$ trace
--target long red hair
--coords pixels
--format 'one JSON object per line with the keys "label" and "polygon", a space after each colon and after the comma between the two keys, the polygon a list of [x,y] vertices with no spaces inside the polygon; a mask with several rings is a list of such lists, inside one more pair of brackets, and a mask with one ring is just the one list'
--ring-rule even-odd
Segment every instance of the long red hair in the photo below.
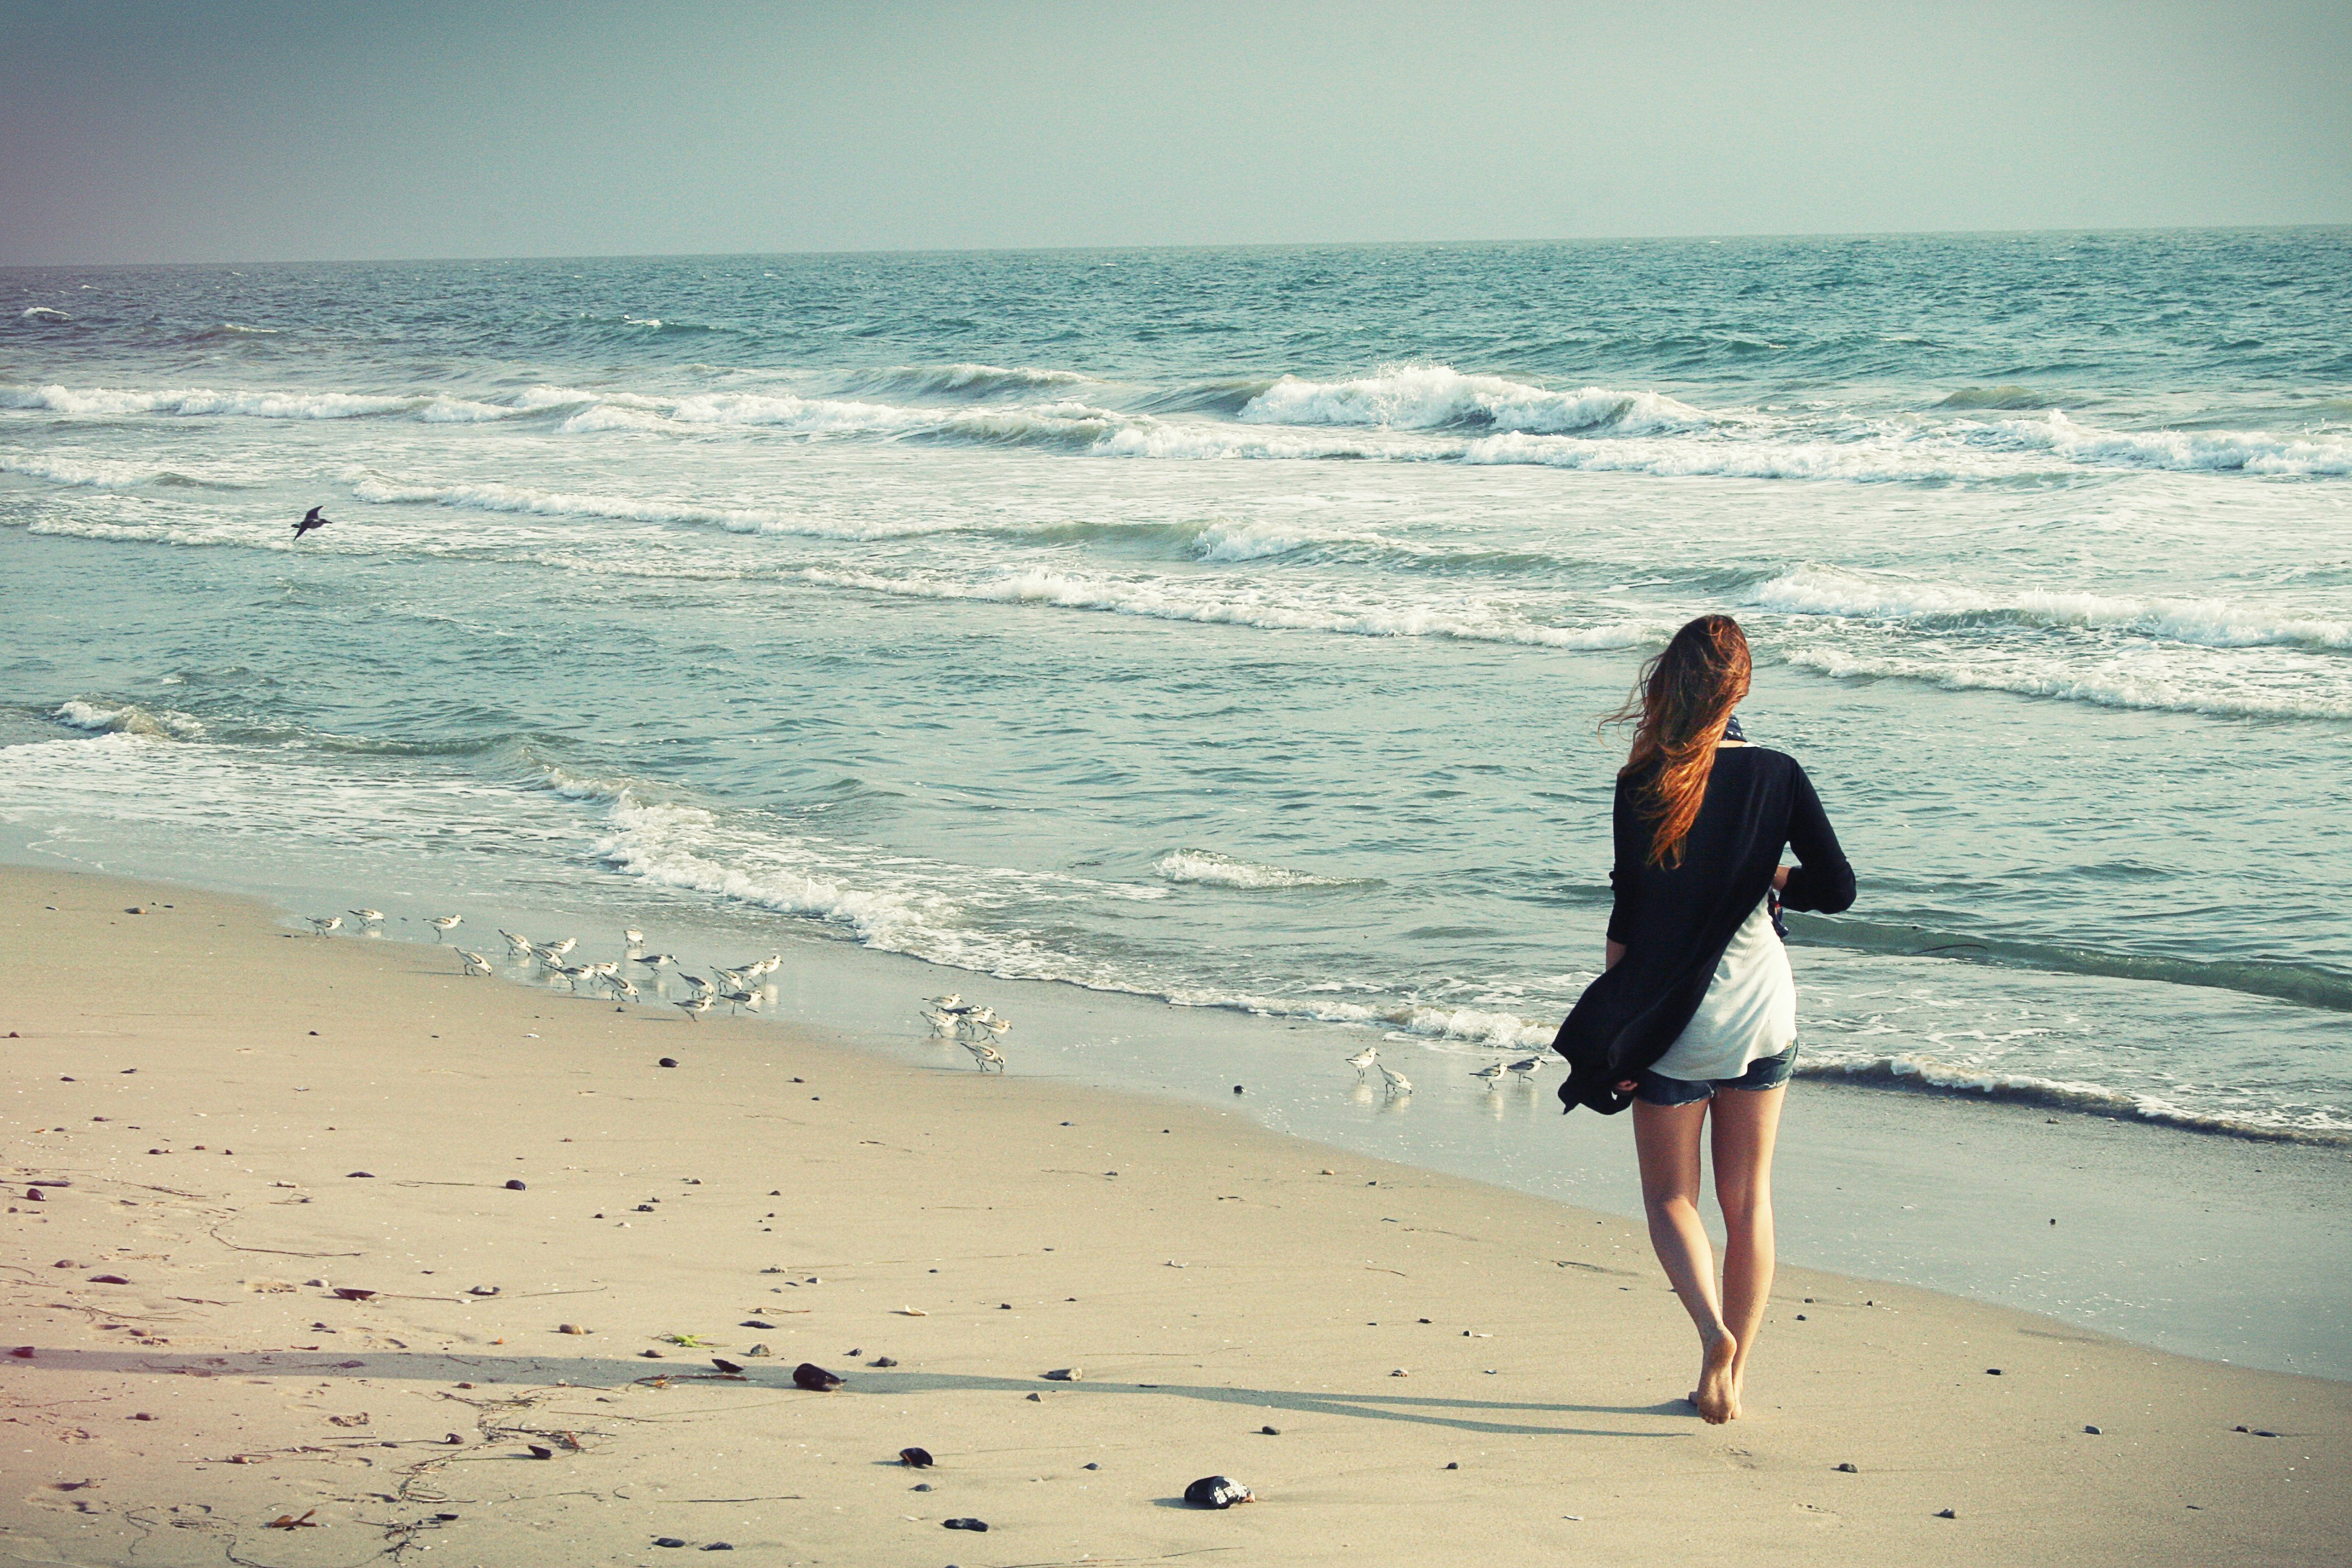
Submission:
{"label": "long red hair", "polygon": [[1684,845],[1699,810],[1719,744],[1737,705],[1748,693],[1752,670],[1750,648],[1736,619],[1709,614],[1684,625],[1662,652],[1645,663],[1628,700],[1605,723],[1639,722],[1621,779],[1639,783],[1643,815],[1652,824],[1651,864],[1671,868],[1680,863]]}

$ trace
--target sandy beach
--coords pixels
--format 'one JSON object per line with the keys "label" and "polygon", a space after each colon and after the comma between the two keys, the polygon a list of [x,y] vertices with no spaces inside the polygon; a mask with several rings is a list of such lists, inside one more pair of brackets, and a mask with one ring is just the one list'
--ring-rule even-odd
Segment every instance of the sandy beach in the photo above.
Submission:
{"label": "sandy beach", "polygon": [[[463,975],[446,947],[295,935],[259,904],[96,876],[0,871],[0,928],[23,962],[5,1014],[10,1096],[5,1324],[5,1561],[353,1564],[434,1551],[457,1563],[644,1563],[719,1544],[773,1563],[2314,1563],[2342,1560],[2352,1385],[2175,1357],[2023,1312],[1785,1267],[1740,1423],[1708,1428],[1680,1401],[1695,1362],[1688,1326],[1628,1221],[1275,1134],[1235,1113],[1026,1079],[886,1061],[793,1026],[631,1008]],[[1182,1506],[1186,1483],[1222,1472],[1259,1499],[1224,1513]],[[793,1386],[804,1361],[844,1379],[832,1393]]]}

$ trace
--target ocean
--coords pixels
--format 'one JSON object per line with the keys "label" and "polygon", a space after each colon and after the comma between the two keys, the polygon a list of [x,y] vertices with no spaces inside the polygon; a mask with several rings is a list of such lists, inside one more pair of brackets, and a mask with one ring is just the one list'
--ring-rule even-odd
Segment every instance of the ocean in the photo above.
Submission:
{"label": "ocean", "polygon": [[[404,933],[446,911],[493,957],[501,920],[635,923],[677,944],[905,955],[942,992],[1026,981],[1276,1019],[1318,1073],[1362,1044],[1449,1096],[1486,1061],[1540,1050],[1601,960],[1616,737],[1599,731],[1646,654],[1694,614],[1739,616],[1759,658],[1745,726],[1811,772],[1861,878],[1851,914],[1792,920],[1807,1078],[2264,1140],[2352,1144],[2352,230],[2327,230],[5,270],[0,279],[0,854],[262,893],[295,909],[377,905]],[[333,521],[298,543],[289,524],[314,504]]]}

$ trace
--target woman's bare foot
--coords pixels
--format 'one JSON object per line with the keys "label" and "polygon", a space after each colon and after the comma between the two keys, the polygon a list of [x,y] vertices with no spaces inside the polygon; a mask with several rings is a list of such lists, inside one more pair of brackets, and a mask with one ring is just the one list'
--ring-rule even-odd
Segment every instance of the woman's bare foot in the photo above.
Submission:
{"label": "woman's bare foot", "polygon": [[1723,1331],[1703,1342],[1703,1366],[1698,1386],[1690,1395],[1691,1402],[1708,1424],[1722,1424],[1739,1416],[1739,1407],[1731,1371],[1738,1345],[1730,1332]]}

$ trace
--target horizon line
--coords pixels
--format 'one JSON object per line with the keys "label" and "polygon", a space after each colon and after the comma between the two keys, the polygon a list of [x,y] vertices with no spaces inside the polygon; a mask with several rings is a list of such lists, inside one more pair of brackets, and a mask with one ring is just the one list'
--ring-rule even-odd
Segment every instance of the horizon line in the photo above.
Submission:
{"label": "horizon line", "polygon": [[1776,230],[1571,236],[1551,237],[1257,241],[1210,243],[1036,245],[1033,246],[896,246],[777,249],[583,252],[252,258],[194,260],[0,261],[0,272],[70,269],[320,266],[427,265],[461,263],[586,262],[845,257],[992,256],[1392,248],[1397,249],[1690,243],[1765,240],[1854,240],[2062,236],[2125,236],[2199,233],[2284,233],[2352,230],[2351,221],[2284,224],[2085,226],[1895,230]]}

